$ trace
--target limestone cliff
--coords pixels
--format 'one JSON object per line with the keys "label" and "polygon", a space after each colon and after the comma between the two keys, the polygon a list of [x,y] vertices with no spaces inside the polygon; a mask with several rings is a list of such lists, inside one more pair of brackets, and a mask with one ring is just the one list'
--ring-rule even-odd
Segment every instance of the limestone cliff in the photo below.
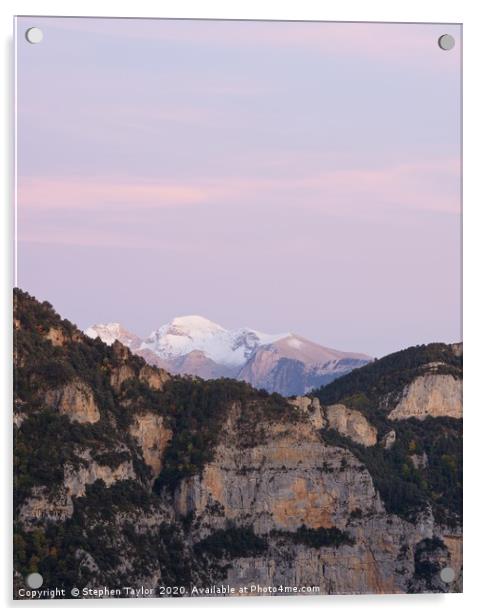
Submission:
{"label": "limestone cliff", "polygon": [[377,429],[369,423],[363,414],[358,411],[348,408],[344,405],[338,404],[336,405],[330,405],[326,407],[327,426],[332,429],[352,439],[352,440],[365,446],[372,446],[376,444],[377,440]]}
{"label": "limestone cliff", "polygon": [[400,400],[389,415],[389,419],[398,420],[413,417],[424,420],[427,416],[439,417],[444,416],[458,418],[462,418],[462,380],[451,375],[441,374],[425,374],[414,379],[404,390]]}
{"label": "limestone cliff", "polygon": [[30,497],[25,500],[19,511],[19,518],[26,526],[31,528],[40,522],[45,522],[54,520],[61,521],[71,517],[74,511],[73,498],[85,496],[86,486],[100,480],[108,487],[116,482],[135,478],[131,460],[126,460],[113,469],[109,466],[100,464],[92,458],[89,451],[83,451],[82,455],[84,464],[79,467],[65,465],[63,483],[57,491],[50,493],[47,486],[37,486],[33,489]]}
{"label": "limestone cliff", "polygon": [[98,421],[100,417],[99,410],[95,402],[92,389],[86,384],[78,379],[76,379],[58,388],[47,391],[45,397],[45,404],[52,406],[62,414],[67,415],[71,421],[76,421],[82,423],[94,423]]}
{"label": "limestone cliff", "polygon": [[172,436],[172,431],[165,427],[163,418],[155,413],[149,412],[140,414],[136,414],[129,429],[130,433],[136,440],[141,447],[145,463],[151,468],[154,476],[158,475],[162,467],[162,461],[165,449]]}
{"label": "limestone cliff", "polygon": [[[251,527],[257,535],[270,537],[266,556],[243,557],[233,560],[224,581],[235,586],[251,585],[272,586],[279,584],[295,586],[319,586],[323,593],[397,593],[406,591],[416,576],[414,555],[420,542],[428,538],[450,536],[444,528],[438,527],[431,515],[422,514],[411,522],[387,512],[366,468],[348,450],[324,444],[313,424],[297,418],[291,422],[274,422],[258,425],[257,430],[263,433],[264,441],[247,448],[242,435],[242,410],[235,407],[230,412],[213,460],[204,470],[203,474],[183,480],[174,494],[174,506],[177,516],[193,518],[192,536],[195,543],[230,523]],[[296,532],[300,527],[317,530],[336,528],[345,532],[354,540],[336,548],[329,546],[315,548],[299,542]],[[460,573],[461,544],[448,538],[444,564],[451,564]]]}
{"label": "limestone cliff", "polygon": [[307,414],[308,418],[315,428],[322,429],[329,429],[334,430],[356,442],[367,447],[375,445],[377,441],[377,430],[366,418],[362,413],[356,410],[347,408],[344,404],[321,406],[318,398],[306,397],[297,397],[289,402]]}

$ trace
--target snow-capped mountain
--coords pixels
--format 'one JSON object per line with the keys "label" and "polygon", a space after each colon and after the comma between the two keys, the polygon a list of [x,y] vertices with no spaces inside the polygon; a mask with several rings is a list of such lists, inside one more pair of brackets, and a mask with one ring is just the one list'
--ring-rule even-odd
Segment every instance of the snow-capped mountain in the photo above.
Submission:
{"label": "snow-capped mountain", "polygon": [[228,366],[239,367],[245,364],[255,349],[262,345],[269,344],[289,335],[289,334],[268,335],[246,328],[235,330],[228,330],[209,320],[199,316],[176,317],[168,324],[162,326],[143,341],[140,348],[151,350],[162,359],[169,360],[187,355],[193,351],[199,351],[216,363]]}
{"label": "snow-capped mountain", "polygon": [[347,353],[327,348],[292,333],[267,334],[248,328],[229,330],[201,316],[192,315],[177,318],[162,326],[145,339],[136,336],[117,323],[94,325],[84,332],[91,337],[100,337],[106,344],[112,344],[117,339],[148,362],[179,374],[191,374],[205,378],[231,377],[247,381],[256,387],[278,392],[284,395],[300,395],[371,361],[369,356],[357,353]]}
{"label": "snow-capped mountain", "polygon": [[88,336],[94,338],[98,337],[107,344],[110,345],[116,340],[120,341],[123,344],[133,350],[140,346],[142,342],[141,338],[127,330],[118,323],[110,323],[106,324],[98,324],[88,328],[83,332]]}

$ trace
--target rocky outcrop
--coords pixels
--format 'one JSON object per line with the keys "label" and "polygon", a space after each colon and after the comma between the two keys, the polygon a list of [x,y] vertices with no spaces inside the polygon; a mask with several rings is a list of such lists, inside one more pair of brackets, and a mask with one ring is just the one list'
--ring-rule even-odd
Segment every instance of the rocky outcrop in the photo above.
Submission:
{"label": "rocky outcrop", "polygon": [[305,396],[298,396],[287,401],[292,405],[297,408],[308,417],[313,426],[317,429],[323,429],[327,424],[327,422],[324,411],[321,406],[318,398],[312,398]]}
{"label": "rocky outcrop", "polygon": [[377,441],[377,431],[375,427],[371,425],[361,412],[348,408],[341,404],[331,405],[326,407],[326,417],[328,427],[335,430],[354,441],[367,447],[375,445]]}
{"label": "rocky outcrop", "polygon": [[115,482],[136,478],[131,460],[124,461],[114,468],[100,464],[92,459],[90,452],[81,451],[82,463],[76,466],[69,464],[64,468],[64,480],[61,488],[52,493],[47,486],[38,486],[33,489],[31,495],[20,508],[19,519],[30,527],[42,521],[54,520],[61,521],[70,517],[74,511],[73,497],[81,497],[85,495],[86,486],[102,479],[106,486],[110,486]]}
{"label": "rocky outcrop", "polygon": [[462,381],[449,374],[437,374],[429,373],[417,377],[405,388],[399,401],[389,414],[389,419],[394,420],[406,419],[412,417],[422,420],[428,416],[437,417],[445,416],[456,418],[462,418]]}
{"label": "rocky outcrop", "polygon": [[61,413],[67,415],[71,421],[76,421],[80,423],[96,423],[100,418],[100,413],[94,398],[93,392],[89,385],[79,379],[75,379],[60,387],[46,392],[45,397],[46,404],[53,407]]}
{"label": "rocky outcrop", "polygon": [[50,327],[45,337],[51,342],[53,346],[62,346],[65,342],[67,338],[64,332],[61,328],[55,327]]}
{"label": "rocky outcrop", "polygon": [[60,326],[50,326],[47,331],[42,333],[43,337],[51,343],[55,347],[60,347],[64,346],[69,343],[74,342],[81,342],[82,338],[82,334],[78,330],[67,331],[64,327]]}
{"label": "rocky outcrop", "polygon": [[162,416],[149,412],[141,414],[136,414],[132,423],[129,429],[130,434],[136,439],[142,451],[145,463],[151,468],[154,478],[158,475],[162,467],[162,460],[165,449],[172,437],[172,431],[164,426],[164,420]]}
{"label": "rocky outcrop", "polygon": [[390,430],[383,436],[380,443],[383,448],[388,450],[389,449],[395,444],[396,440],[396,431],[394,430]]}
{"label": "rocky outcrop", "polygon": [[57,490],[54,494],[49,493],[47,486],[34,486],[30,495],[23,503],[18,514],[18,518],[28,529],[43,521],[63,521],[73,515],[73,502],[66,489]]}
{"label": "rocky outcrop", "polygon": [[110,383],[115,392],[120,393],[123,383],[128,380],[136,377],[136,372],[133,366],[129,362],[131,353],[127,347],[117,340],[116,339],[112,345],[113,353],[117,364],[111,368],[110,379]]}
{"label": "rocky outcrop", "polygon": [[69,496],[79,497],[85,495],[85,490],[86,486],[93,483],[98,480],[102,480],[107,487],[118,481],[136,478],[131,459],[122,462],[114,468],[107,465],[101,464],[91,459],[86,458],[87,464],[83,465],[78,468],[67,466],[64,473],[64,484]]}
{"label": "rocky outcrop", "polygon": [[160,391],[165,383],[169,380],[170,376],[165,370],[149,365],[143,365],[137,372],[130,360],[131,354],[128,348],[116,340],[112,346],[117,362],[117,364],[111,368],[110,383],[116,393],[120,393],[122,389],[123,383],[131,379],[138,378],[142,382],[146,384],[152,389]]}
{"label": "rocky outcrop", "polygon": [[126,364],[122,364],[118,366],[111,368],[110,383],[113,389],[118,393],[120,392],[123,384],[126,380],[132,379],[136,377],[136,373],[134,369],[130,365]]}
{"label": "rocky outcrop", "polygon": [[165,371],[148,365],[144,365],[141,369],[139,373],[139,380],[147,384],[151,389],[158,390],[162,390],[163,386],[170,379],[169,374]]}
{"label": "rocky outcrop", "polygon": [[427,467],[428,463],[428,458],[427,454],[424,452],[421,454],[411,454],[410,459],[415,469],[422,469]]}
{"label": "rocky outcrop", "polygon": [[317,398],[311,398],[304,396],[300,396],[290,400],[289,403],[300,409],[301,412],[305,413],[314,427],[318,429],[332,429],[349,438],[355,442],[363,445],[367,447],[375,445],[377,441],[377,431],[375,427],[371,425],[362,413],[356,410],[347,408],[345,405],[339,404],[323,407]]}

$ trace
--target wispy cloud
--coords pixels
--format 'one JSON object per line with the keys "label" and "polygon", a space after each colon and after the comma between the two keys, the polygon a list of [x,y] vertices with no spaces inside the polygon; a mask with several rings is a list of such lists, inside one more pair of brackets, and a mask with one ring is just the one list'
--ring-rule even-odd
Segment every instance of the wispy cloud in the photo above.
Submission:
{"label": "wispy cloud", "polygon": [[127,206],[136,208],[190,205],[205,202],[208,195],[202,187],[174,184],[170,182],[129,179],[95,178],[87,177],[79,178],[75,177],[71,178],[66,177],[52,178],[20,178],[18,185],[18,205],[22,208],[44,209],[42,210],[77,208],[88,210],[97,209],[106,206]]}
{"label": "wispy cloud", "polygon": [[[114,221],[121,215],[123,220],[146,216],[146,210],[216,206],[225,209],[256,205],[259,210],[275,205],[280,208],[303,209],[330,216],[362,217],[366,219],[390,215],[390,211],[416,210],[455,214],[460,214],[460,171],[458,160],[444,159],[392,165],[381,168],[355,168],[326,170],[308,175],[280,173],[278,178],[245,176],[231,177],[192,178],[186,183],[175,183],[167,179],[74,177],[44,178],[21,178],[19,182],[18,203],[21,213],[19,231],[21,239],[45,239],[46,228],[36,230],[30,225],[25,225],[25,235],[23,221],[28,219],[29,212],[43,213],[44,225],[48,225],[50,219],[56,232],[47,234],[52,241],[60,241],[55,212],[83,212],[90,217],[94,211]],[[62,232],[71,237],[68,221]],[[115,243],[115,232],[112,228],[107,234]],[[96,241],[93,235],[81,241]],[[99,235],[98,242],[104,241],[104,235]]]}

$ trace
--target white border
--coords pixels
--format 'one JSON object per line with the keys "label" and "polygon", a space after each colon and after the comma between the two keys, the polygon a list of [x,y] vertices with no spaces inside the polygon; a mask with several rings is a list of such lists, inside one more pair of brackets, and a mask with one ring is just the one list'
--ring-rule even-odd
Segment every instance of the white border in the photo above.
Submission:
{"label": "white border", "polygon": [[[6,607],[26,612],[32,609],[88,609],[92,613],[141,607],[179,613],[185,611],[251,610],[254,614],[275,609],[284,615],[294,610],[316,612],[336,610],[337,614],[369,614],[386,612],[419,614],[431,611],[452,616],[456,610],[470,614],[479,611],[478,589],[482,531],[479,520],[482,505],[479,497],[480,475],[479,471],[482,434],[482,409],[480,403],[480,382],[482,344],[480,322],[482,317],[480,272],[481,256],[481,192],[480,151],[482,139],[480,118],[482,106],[480,76],[481,19],[477,0],[346,0],[331,2],[302,0],[252,1],[179,0],[175,2],[138,0],[132,2],[99,0],[41,0],[4,0],[1,6],[1,36],[4,55],[1,67],[2,129],[0,134],[4,135],[0,169],[4,196],[0,228],[3,253],[1,261],[1,356],[0,385],[2,393],[2,442],[3,446],[1,526],[4,541],[0,573],[2,602]],[[445,22],[464,23],[464,344],[465,366],[464,402],[465,428],[465,472],[464,595],[312,597],[273,599],[229,599],[126,601],[48,602],[11,602],[10,481],[11,335],[12,233],[13,171],[13,66],[12,17],[16,15],[56,15],[225,18],[237,19],[304,19],[358,21]]]}

